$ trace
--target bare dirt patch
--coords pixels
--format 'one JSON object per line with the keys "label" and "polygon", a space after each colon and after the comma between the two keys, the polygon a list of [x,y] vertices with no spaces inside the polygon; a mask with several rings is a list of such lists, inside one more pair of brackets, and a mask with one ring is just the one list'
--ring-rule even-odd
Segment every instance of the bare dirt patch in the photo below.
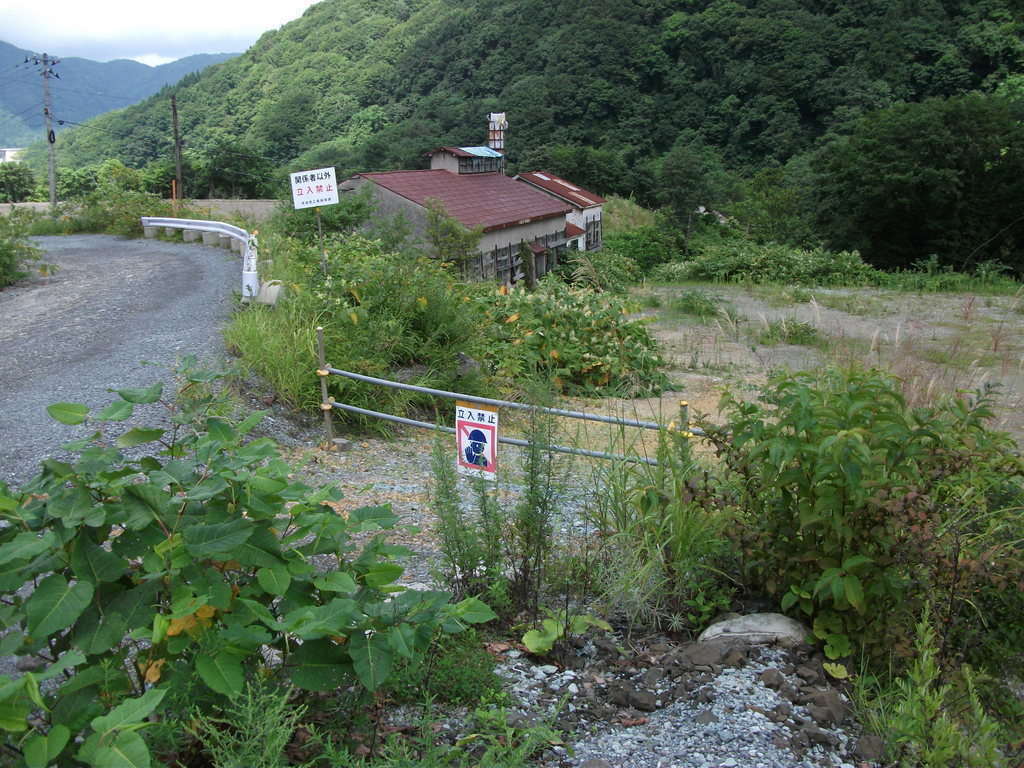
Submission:
{"label": "bare dirt patch", "polygon": [[[659,398],[633,404],[638,412],[670,412],[682,396],[713,420],[718,400],[725,387],[752,396],[772,371],[780,369],[795,371],[857,363],[886,370],[900,377],[909,403],[919,405],[941,396],[993,384],[999,394],[996,425],[1022,439],[1024,430],[1024,296],[990,296],[971,294],[911,294],[871,289],[794,289],[717,286],[700,289],[718,301],[718,315],[703,320],[673,309],[673,299],[687,289],[667,287],[646,290],[646,303],[661,303],[650,311],[653,331],[669,363],[669,374],[680,390]],[[788,325],[804,338],[800,344],[772,338],[769,330]]]}

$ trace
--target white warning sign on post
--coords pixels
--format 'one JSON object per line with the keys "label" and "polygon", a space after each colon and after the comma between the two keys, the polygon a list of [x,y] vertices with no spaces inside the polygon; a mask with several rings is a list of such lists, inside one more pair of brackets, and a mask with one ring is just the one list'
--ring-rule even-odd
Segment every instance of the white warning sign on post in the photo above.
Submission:
{"label": "white warning sign on post", "polygon": [[334,166],[320,169],[291,173],[290,177],[294,208],[299,209],[335,204],[339,202]]}
{"label": "white warning sign on post", "polygon": [[456,439],[458,454],[457,468],[459,473],[466,476],[479,477],[494,481],[497,477],[498,415],[497,410],[467,403],[456,402]]}

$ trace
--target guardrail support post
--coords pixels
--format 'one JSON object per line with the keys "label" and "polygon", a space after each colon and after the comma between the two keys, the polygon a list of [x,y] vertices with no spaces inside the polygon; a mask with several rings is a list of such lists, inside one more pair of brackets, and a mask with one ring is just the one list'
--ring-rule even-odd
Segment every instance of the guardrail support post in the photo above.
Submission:
{"label": "guardrail support post", "polygon": [[679,416],[680,420],[680,428],[687,436],[691,436],[689,414],[689,406],[687,400],[680,400],[679,406],[680,410]]}
{"label": "guardrail support post", "polygon": [[333,431],[331,413],[333,407],[328,397],[327,380],[328,373],[326,361],[323,332],[323,327],[319,326],[316,328],[319,369],[316,371],[320,379],[322,398],[321,408],[324,414],[326,436],[326,440],[328,447],[333,443]]}

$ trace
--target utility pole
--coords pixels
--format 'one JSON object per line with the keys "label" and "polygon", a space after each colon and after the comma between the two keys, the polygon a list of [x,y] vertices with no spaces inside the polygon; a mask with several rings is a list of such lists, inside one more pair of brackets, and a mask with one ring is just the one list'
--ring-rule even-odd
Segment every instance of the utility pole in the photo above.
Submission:
{"label": "utility pole", "polygon": [[52,72],[51,67],[59,63],[58,59],[51,59],[45,52],[41,59],[33,59],[37,65],[42,63],[43,67],[44,101],[44,111],[47,139],[49,174],[49,192],[51,211],[56,211],[57,198],[56,190],[55,134],[53,128],[49,81],[51,74],[59,79],[59,75]]}
{"label": "utility pole", "polygon": [[174,152],[176,187],[177,196],[183,195],[182,176],[181,151],[179,131],[178,115],[176,103],[176,95],[172,95],[171,100],[173,124]]}

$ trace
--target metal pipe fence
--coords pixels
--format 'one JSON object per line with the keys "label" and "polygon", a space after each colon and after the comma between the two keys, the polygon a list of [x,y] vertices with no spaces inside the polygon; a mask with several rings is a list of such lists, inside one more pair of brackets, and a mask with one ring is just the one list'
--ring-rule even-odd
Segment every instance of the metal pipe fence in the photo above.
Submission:
{"label": "metal pipe fence", "polygon": [[[331,413],[334,409],[400,424],[454,434],[455,428],[411,419],[340,403],[328,395],[327,378],[333,375],[364,383],[475,404],[608,424],[618,426],[652,430],[668,429],[679,432],[687,437],[704,436],[703,430],[690,424],[688,402],[680,401],[679,419],[666,426],[658,422],[622,418],[559,408],[553,408],[458,393],[383,379],[334,368],[327,364],[323,339],[323,327],[317,327],[317,337],[319,368],[316,373],[320,378],[322,399],[321,408],[324,413],[326,434],[329,441],[333,439]],[[649,457],[611,453],[568,446],[544,445],[545,450],[594,458],[626,461],[657,466],[659,461]],[[521,447],[530,447],[530,441],[498,435],[498,442]]]}

